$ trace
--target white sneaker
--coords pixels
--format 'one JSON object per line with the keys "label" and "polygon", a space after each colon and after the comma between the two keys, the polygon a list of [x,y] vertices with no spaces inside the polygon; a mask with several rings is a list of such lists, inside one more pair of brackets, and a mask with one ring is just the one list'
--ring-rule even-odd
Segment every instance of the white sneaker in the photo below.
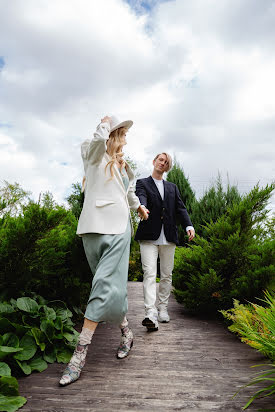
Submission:
{"label": "white sneaker", "polygon": [[147,330],[150,331],[156,331],[158,330],[158,326],[157,313],[151,311],[148,313],[147,314],[142,322],[142,325],[147,327]]}
{"label": "white sneaker", "polygon": [[169,314],[168,314],[167,310],[160,310],[158,316],[158,318],[159,322],[164,323],[168,323],[170,320]]}

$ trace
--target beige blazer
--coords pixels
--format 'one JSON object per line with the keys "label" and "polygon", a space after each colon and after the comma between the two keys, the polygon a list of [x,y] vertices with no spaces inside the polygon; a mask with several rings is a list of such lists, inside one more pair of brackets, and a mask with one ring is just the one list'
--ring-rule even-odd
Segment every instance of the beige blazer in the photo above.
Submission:
{"label": "beige blazer", "polygon": [[109,165],[105,174],[105,167],[110,159],[106,151],[106,141],[109,139],[110,127],[108,122],[100,124],[97,128],[93,139],[84,141],[81,147],[81,153],[83,161],[85,173],[84,204],[79,220],[76,234],[81,235],[87,233],[114,234],[120,234],[125,232],[129,218],[130,213],[130,209],[136,210],[140,205],[139,199],[135,194],[134,179],[134,175],[129,165],[127,163],[127,172],[129,179],[129,185],[126,192],[118,167],[114,165],[114,176],[112,180]]}

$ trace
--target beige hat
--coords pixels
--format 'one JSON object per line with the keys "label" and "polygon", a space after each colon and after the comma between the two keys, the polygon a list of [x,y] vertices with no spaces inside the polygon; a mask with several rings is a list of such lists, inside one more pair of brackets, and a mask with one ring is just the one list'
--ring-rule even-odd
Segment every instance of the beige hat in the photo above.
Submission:
{"label": "beige hat", "polygon": [[111,119],[110,124],[110,133],[119,128],[124,127],[128,129],[133,125],[133,121],[129,120],[123,121],[124,122],[119,122],[119,121],[115,116],[111,116],[110,119]]}

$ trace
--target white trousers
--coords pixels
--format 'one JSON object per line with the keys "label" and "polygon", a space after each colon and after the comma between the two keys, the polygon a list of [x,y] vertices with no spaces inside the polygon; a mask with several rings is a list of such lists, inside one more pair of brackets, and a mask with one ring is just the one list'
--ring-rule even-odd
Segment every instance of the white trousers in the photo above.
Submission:
{"label": "white trousers", "polygon": [[145,308],[145,314],[147,315],[150,310],[157,312],[156,302],[157,298],[156,287],[157,263],[158,254],[160,259],[160,277],[158,297],[158,310],[167,309],[168,302],[171,290],[172,282],[172,273],[174,265],[174,257],[176,245],[175,244],[169,245],[155,245],[149,242],[143,241],[140,242],[141,260],[144,274],[143,279],[144,302]]}

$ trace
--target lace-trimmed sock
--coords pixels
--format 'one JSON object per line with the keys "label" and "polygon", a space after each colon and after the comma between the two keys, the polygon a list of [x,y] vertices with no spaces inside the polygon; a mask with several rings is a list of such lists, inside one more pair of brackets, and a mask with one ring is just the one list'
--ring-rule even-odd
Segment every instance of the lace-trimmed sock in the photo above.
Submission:
{"label": "lace-trimmed sock", "polygon": [[88,349],[88,346],[91,342],[94,333],[95,332],[91,330],[83,327],[81,332],[79,336],[78,342],[75,349],[71,359],[69,363],[63,373],[59,383],[62,387],[63,386],[67,385],[75,381],[79,378],[82,369],[85,364],[86,357]]}
{"label": "lace-trimmed sock", "polygon": [[120,326],[121,331],[121,335],[120,344],[117,351],[117,358],[121,359],[127,357],[133,345],[133,333],[131,329],[130,329],[128,325],[128,321],[125,316]]}

